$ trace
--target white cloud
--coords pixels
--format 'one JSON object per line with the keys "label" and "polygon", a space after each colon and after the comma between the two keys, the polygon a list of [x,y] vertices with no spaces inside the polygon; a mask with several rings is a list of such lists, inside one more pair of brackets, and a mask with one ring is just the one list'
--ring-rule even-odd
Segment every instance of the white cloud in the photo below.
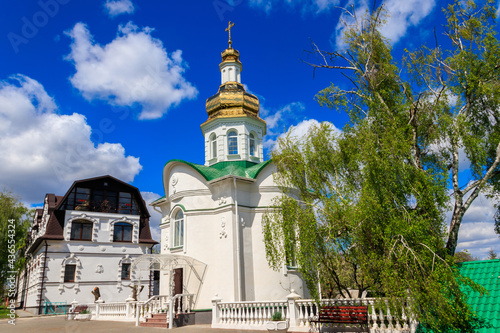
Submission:
{"label": "white cloud", "polygon": [[152,37],[150,28],[140,29],[130,22],[126,25],[119,27],[117,37],[107,45],[101,46],[95,42],[86,25],[82,23],[77,23],[72,30],[65,33],[72,38],[71,52],[66,58],[74,63],[76,72],[70,79],[74,87],[81,91],[82,95],[89,100],[97,99],[104,100],[114,105],[123,106],[139,105],[142,109],[139,119],[158,119],[170,108],[177,105],[185,99],[194,99],[197,95],[197,89],[182,76],[187,67],[182,58],[182,51],[177,50],[170,54],[167,53],[161,41]]}
{"label": "white cloud", "polygon": [[267,134],[265,140],[263,144],[266,150],[272,147],[276,140],[277,136],[287,130],[291,123],[295,123],[299,117],[303,112],[305,108],[304,104],[300,102],[293,102],[284,106],[273,112],[261,105],[260,112],[260,116],[266,121],[267,127]]}
{"label": "white cloud", "polygon": [[74,180],[108,174],[127,182],[132,181],[142,168],[137,157],[126,156],[124,147],[120,144],[102,143],[95,146],[91,139],[91,129],[84,116],[76,113],[69,115],[60,115],[56,113],[57,109],[56,103],[46,92],[40,83],[24,75],[15,75],[8,81],[0,81],[0,183],[21,197],[23,202],[30,204],[41,202],[46,193],[64,194]]}
{"label": "white cloud", "polygon": [[381,29],[381,33],[386,37],[390,39],[392,43],[396,43],[405,35],[409,27],[418,25],[423,18],[430,14],[436,5],[435,0],[408,0],[404,1],[396,0],[388,0],[386,3],[386,8],[390,16],[387,19],[387,21]]}
{"label": "white cloud", "polygon": [[288,118],[304,111],[305,107],[303,103],[299,102],[292,102],[279,109],[272,114],[266,109],[261,110],[261,114],[266,122],[268,130],[274,130]]}
{"label": "white cloud", "polygon": [[149,221],[152,239],[160,243],[161,238],[161,234],[159,226],[161,221],[161,214],[148,205],[157,199],[161,196],[159,194],[152,192],[140,192],[143,198],[146,203],[148,210],[151,216]]}
{"label": "white cloud", "polygon": [[105,8],[106,9],[108,14],[112,17],[122,14],[131,14],[133,13],[135,9],[133,4],[131,0],[107,0],[104,4]]}
{"label": "white cloud", "polygon": [[[296,125],[290,127],[287,133],[281,133],[278,137],[274,139],[269,143],[265,142],[264,145],[268,144],[268,147],[272,147],[273,149],[277,149],[277,147],[273,147],[276,142],[277,141],[289,133],[292,137],[301,138],[305,138],[310,131],[312,127],[316,127],[320,125],[320,122],[315,119],[310,119],[308,120],[304,120]],[[331,127],[333,131],[337,133],[342,133],[333,123],[327,122],[321,122],[327,124]]]}
{"label": "white cloud", "polygon": [[344,36],[345,30],[360,24],[360,22],[357,23],[354,15],[359,19],[361,19],[368,9],[368,4],[367,0],[354,1],[350,0],[344,7],[346,10],[341,15],[337,24],[334,32],[331,38],[332,42],[337,49],[342,49],[346,47]]}
{"label": "white cloud", "polygon": [[[483,194],[481,193],[473,202],[465,214],[460,227],[458,238],[457,251],[465,249],[469,250],[472,255],[481,259],[486,258],[489,250],[492,248],[500,255],[500,240],[499,235],[494,232],[494,216],[495,212],[494,203]],[[447,219],[449,222],[451,218],[451,212],[448,212]]]}
{"label": "white cloud", "polygon": [[[401,38],[405,36],[409,27],[416,26],[428,15],[432,12],[436,5],[435,0],[409,0],[405,1],[397,0],[387,0],[384,5],[389,14],[384,25],[380,29],[382,35],[389,39],[393,45],[397,43]],[[332,42],[339,48],[344,48],[345,44],[343,38],[346,26],[340,19],[332,36]],[[371,4],[366,0],[357,0],[355,1],[349,1],[345,7],[354,6],[356,15],[360,18],[365,14]],[[341,18],[349,27],[356,23],[353,18],[347,14],[343,14]]]}

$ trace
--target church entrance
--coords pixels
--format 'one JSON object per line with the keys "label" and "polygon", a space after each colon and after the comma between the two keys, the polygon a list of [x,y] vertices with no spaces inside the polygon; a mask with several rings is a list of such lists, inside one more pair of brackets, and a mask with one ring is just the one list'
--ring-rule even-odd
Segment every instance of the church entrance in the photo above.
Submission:
{"label": "church entrance", "polygon": [[[184,293],[183,292],[183,268],[176,268],[173,270],[174,274],[173,281],[174,285],[173,290],[173,296]],[[182,298],[176,300],[175,304],[175,308],[178,309],[178,308],[182,308]]]}
{"label": "church entrance", "polygon": [[[181,309],[185,307],[196,306],[197,301],[205,274],[207,265],[197,260],[184,255],[168,254],[144,254],[135,259],[131,267],[131,271],[135,274],[136,278],[140,279],[145,275],[149,276],[152,280],[149,287],[153,290],[158,277],[160,283],[158,294],[162,297],[166,297],[170,298],[176,295],[184,294],[186,296],[180,298],[174,305],[175,309]],[[191,304],[184,304],[186,302]]]}

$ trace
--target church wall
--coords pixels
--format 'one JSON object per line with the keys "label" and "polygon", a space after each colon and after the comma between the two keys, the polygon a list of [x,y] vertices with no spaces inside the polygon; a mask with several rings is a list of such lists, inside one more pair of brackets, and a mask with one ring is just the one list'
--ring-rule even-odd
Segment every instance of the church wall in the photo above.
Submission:
{"label": "church wall", "polygon": [[[214,183],[208,184],[197,171],[186,165],[180,163],[172,167],[166,167],[165,181],[170,191],[167,196],[170,200],[160,205],[163,215],[161,229],[162,253],[182,254],[196,259],[208,265],[200,291],[196,283],[191,284],[184,278],[185,292],[197,294],[196,309],[206,309],[211,307],[211,300],[216,296],[224,301],[238,301],[238,279],[236,246],[237,236],[234,226],[236,221],[234,187],[233,178],[222,179]],[[281,193],[273,180],[274,165],[270,164],[262,170],[254,182],[241,181],[237,178],[239,226],[242,241],[240,254],[242,269],[243,300],[285,300],[291,289],[306,297],[309,296],[304,284],[296,272],[285,267],[278,272],[272,271],[267,262],[262,231],[262,217],[274,197]],[[173,231],[172,219],[177,207],[182,207],[184,214],[184,247],[175,249],[171,248]],[[168,274],[164,273],[161,278],[161,294],[169,295],[169,283]]]}
{"label": "church wall", "polygon": [[185,254],[199,260],[207,265],[207,269],[202,287],[199,296],[198,308],[210,308],[211,304],[210,300],[217,294],[218,296],[228,300],[235,300],[237,290],[235,278],[236,260],[234,249],[233,224],[233,214],[232,207],[227,207],[213,214],[204,214],[188,215],[186,221],[188,235],[188,240]]}

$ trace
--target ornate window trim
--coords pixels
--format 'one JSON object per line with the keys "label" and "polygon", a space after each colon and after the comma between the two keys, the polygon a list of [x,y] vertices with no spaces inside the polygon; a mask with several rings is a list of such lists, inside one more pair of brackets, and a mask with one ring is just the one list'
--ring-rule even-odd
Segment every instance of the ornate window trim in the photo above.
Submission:
{"label": "ornate window trim", "polygon": [[[109,222],[110,227],[109,228],[109,242],[115,242],[113,241],[114,231],[114,225],[121,222],[126,223],[132,225],[132,242],[130,243],[134,244],[138,243],[139,233],[139,225],[137,221],[134,221],[129,219],[125,216],[122,217]],[[128,243],[126,242],[121,242],[124,243]]]}
{"label": "ornate window trim", "polygon": [[[72,253],[64,259],[61,264],[61,267],[59,283],[59,289],[61,295],[65,288],[74,288],[76,292],[80,290],[79,284],[81,280],[81,272],[83,267],[79,258]],[[64,282],[65,273],[65,269],[67,264],[71,264],[76,265],[74,282]]]}
{"label": "ornate window trim", "polygon": [[[87,221],[93,223],[92,238],[91,242],[97,242],[99,225],[98,227],[98,219],[93,218],[88,216],[85,214],[80,214],[82,215],[72,217],[66,221],[66,226],[65,235],[64,237],[66,241],[71,241],[71,236],[72,224],[74,221],[81,220]],[[74,240],[77,241],[79,240]]]}
{"label": "ornate window trim", "polygon": [[130,279],[126,280],[122,280],[121,278],[122,270],[122,264],[127,263],[131,264],[131,269],[133,265],[133,258],[131,258],[129,254],[126,254],[126,255],[122,257],[118,264],[117,275],[117,290],[121,291],[123,287],[123,286],[127,286],[134,283],[132,282],[136,280],[136,277],[135,270],[131,270],[130,275]]}

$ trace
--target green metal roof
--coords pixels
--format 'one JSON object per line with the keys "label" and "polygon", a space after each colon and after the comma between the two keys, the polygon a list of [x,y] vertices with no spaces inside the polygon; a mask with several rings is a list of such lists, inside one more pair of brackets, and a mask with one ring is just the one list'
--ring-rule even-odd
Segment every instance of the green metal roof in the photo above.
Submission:
{"label": "green metal roof", "polygon": [[[256,163],[247,161],[234,161],[220,162],[210,166],[206,166],[193,163],[178,159],[173,159],[166,162],[165,166],[172,162],[179,162],[187,165],[193,168],[199,173],[208,181],[214,180],[229,175],[237,176],[241,177],[255,179],[258,175],[267,165],[271,163],[271,160],[260,163]],[[163,196],[150,203],[153,204],[165,198],[165,196]]]}
{"label": "green metal roof", "polygon": [[479,316],[486,320],[492,327],[475,330],[476,332],[487,333],[500,332],[500,260],[486,260],[484,261],[479,261],[465,262],[460,265],[459,270],[462,275],[468,277],[485,288],[489,293],[481,296],[478,292],[469,292],[469,303]]}
{"label": "green metal roof", "polygon": [[206,166],[192,163],[176,159],[174,159],[167,162],[166,165],[172,162],[180,162],[192,167],[208,181],[210,181],[229,175],[255,179],[265,166],[271,163],[271,160],[260,163],[255,163],[247,161],[234,161],[220,162],[210,166]]}

